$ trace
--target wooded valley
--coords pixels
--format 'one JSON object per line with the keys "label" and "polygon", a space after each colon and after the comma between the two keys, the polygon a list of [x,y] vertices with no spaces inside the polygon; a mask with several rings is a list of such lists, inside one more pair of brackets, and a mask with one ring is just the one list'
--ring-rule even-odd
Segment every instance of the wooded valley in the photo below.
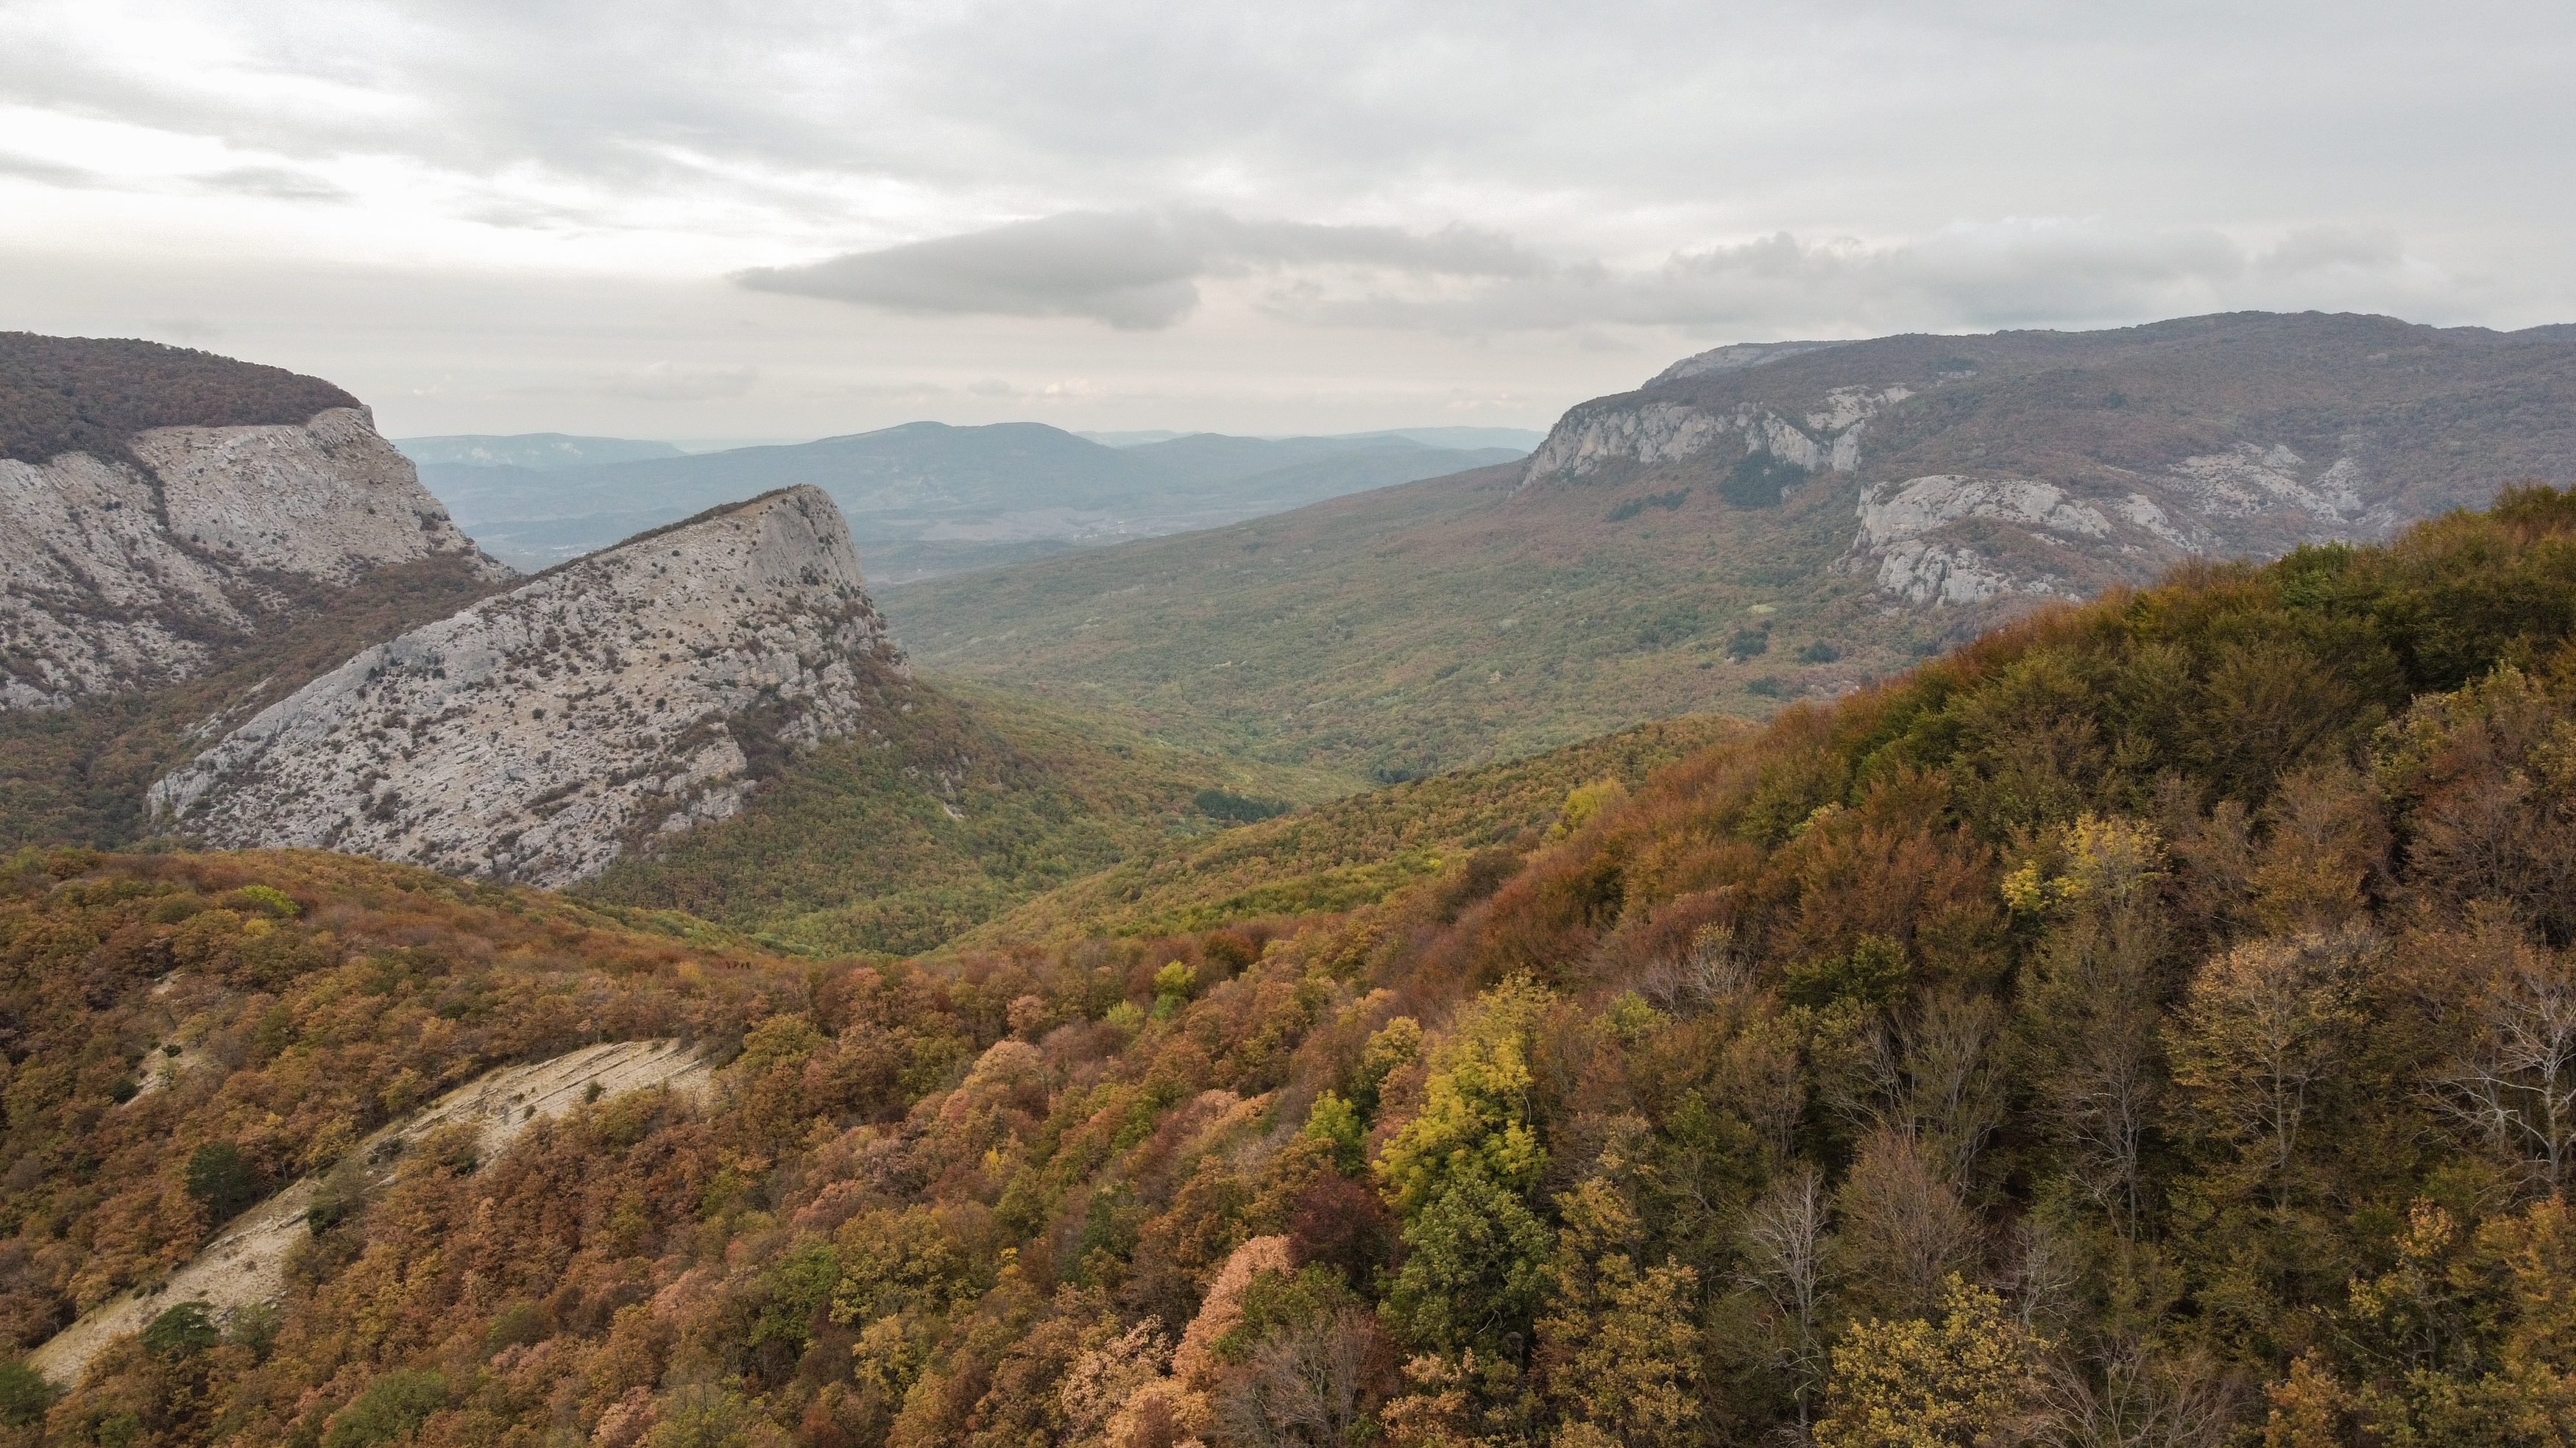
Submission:
{"label": "wooded valley", "polygon": [[[0,874],[0,1035],[8,1053],[0,1322],[19,1350],[193,1255],[229,1211],[297,1176],[322,1180],[275,1311],[170,1306],[58,1396],[22,1364],[0,1368],[0,1420],[24,1443],[823,1444],[1721,1444],[1803,1432],[1820,1444],[2561,1443],[2576,1425],[2576,1235],[2563,1194],[2576,1152],[2576,495],[2528,487],[2372,547],[2306,547],[2269,566],[2212,566],[2024,619],[1882,685],[1698,749],[1641,781],[1570,788],[1547,827],[1493,837],[1365,904],[874,964],[777,955],[694,920],[305,852],[134,855],[28,848]],[[490,1161],[453,1135],[409,1146],[374,1188],[346,1155],[367,1133],[490,1066],[607,1039],[671,1036],[722,1062],[710,1095],[639,1091],[539,1121]]]}

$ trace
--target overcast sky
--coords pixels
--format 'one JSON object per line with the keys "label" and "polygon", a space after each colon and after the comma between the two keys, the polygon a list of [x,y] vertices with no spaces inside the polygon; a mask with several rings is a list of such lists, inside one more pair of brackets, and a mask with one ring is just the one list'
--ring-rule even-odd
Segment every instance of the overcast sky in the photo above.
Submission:
{"label": "overcast sky", "polygon": [[370,401],[388,433],[567,431],[678,438],[812,437],[916,419],[1277,432],[1452,424],[1544,427],[1572,401],[1633,386],[1677,357],[1721,342],[2028,326],[2096,327],[2233,308],[2362,310],[2503,329],[2576,319],[2576,6],[2557,3],[1693,4],[982,3],[306,0],[9,0],[0,6],[0,328],[177,341],[331,377]]}

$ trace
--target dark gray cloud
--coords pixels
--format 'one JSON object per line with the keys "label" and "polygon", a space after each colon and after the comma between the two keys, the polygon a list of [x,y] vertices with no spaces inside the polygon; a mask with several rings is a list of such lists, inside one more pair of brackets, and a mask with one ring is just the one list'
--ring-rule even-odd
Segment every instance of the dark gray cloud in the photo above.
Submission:
{"label": "dark gray cloud", "polygon": [[1245,221],[1211,209],[1070,213],[797,266],[746,270],[733,278],[744,287],[872,305],[904,312],[1088,318],[1122,329],[1147,330],[1172,326],[1197,307],[1201,278],[1244,275],[1255,269],[1356,267],[1425,276],[1520,278],[1544,274],[1549,264],[1498,236],[1455,226],[1423,236],[1388,227]]}

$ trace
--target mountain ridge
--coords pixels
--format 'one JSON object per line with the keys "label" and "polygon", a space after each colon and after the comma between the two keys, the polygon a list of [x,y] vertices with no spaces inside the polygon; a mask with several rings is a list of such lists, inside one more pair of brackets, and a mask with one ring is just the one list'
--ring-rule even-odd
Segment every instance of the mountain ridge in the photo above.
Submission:
{"label": "mountain ridge", "polygon": [[[845,527],[821,490],[791,487],[635,537],[613,550],[571,561],[449,618],[369,649],[244,723],[152,787],[152,810],[172,828],[231,843],[337,848],[476,875],[562,885],[589,876],[654,833],[736,813],[746,797],[747,748],[806,745],[860,730],[910,678],[867,597]],[[755,710],[763,717],[741,738],[735,730]]]}
{"label": "mountain ridge", "polygon": [[1198,434],[1124,448],[1099,444],[1045,424],[1025,422],[964,427],[917,422],[801,443],[543,469],[460,465],[423,453],[423,476],[477,535],[522,564],[536,567],[720,501],[795,483],[815,483],[833,494],[880,588],[941,572],[1218,524],[1353,491],[1517,456],[1515,450],[1438,448],[1400,437],[1257,439]]}
{"label": "mountain ridge", "polygon": [[1877,339],[1808,349],[1578,404],[1523,467],[1405,486],[1226,528],[920,584],[888,596],[889,613],[923,667],[1067,699],[1088,697],[1189,746],[1384,781],[1538,751],[1649,718],[1690,713],[1760,714],[1867,685],[2021,610],[2147,581],[2187,560],[2270,555],[2313,540],[2380,537],[2401,519],[2482,502],[2504,483],[2533,475],[2576,478],[2576,327],[2462,335],[2382,319],[2254,313],[2103,332]]}

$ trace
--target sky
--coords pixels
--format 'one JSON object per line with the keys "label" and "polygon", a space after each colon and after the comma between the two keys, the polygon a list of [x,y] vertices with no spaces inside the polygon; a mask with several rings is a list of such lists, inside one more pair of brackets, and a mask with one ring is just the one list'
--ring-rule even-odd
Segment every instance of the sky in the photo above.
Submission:
{"label": "sky", "polygon": [[369,401],[388,434],[556,431],[656,438],[805,438],[921,420],[1280,433],[1445,425],[1545,427],[1569,404],[1633,387],[1681,355],[1730,342],[2032,327],[2093,328],[2238,308],[2347,310],[2502,329],[2576,320],[2576,7],[2558,3],[1625,3],[915,3],[677,0],[10,0],[0,7],[0,329],[158,339],[324,375]]}

